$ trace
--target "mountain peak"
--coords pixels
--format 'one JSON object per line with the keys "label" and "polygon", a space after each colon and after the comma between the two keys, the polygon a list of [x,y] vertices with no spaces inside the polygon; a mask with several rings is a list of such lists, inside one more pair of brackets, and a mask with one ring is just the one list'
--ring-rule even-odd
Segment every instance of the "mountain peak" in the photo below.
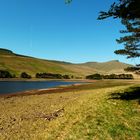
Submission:
{"label": "mountain peak", "polygon": [[108,61],[111,62],[121,62],[118,60],[111,60],[113,61]]}

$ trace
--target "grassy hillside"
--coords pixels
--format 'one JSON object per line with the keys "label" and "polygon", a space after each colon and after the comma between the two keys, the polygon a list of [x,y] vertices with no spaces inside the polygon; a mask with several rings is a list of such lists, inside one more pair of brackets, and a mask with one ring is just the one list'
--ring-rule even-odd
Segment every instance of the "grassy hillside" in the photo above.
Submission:
{"label": "grassy hillside", "polygon": [[[71,91],[67,92],[61,92],[53,94],[45,94],[38,95],[38,94],[27,96],[17,96],[9,98],[3,97],[0,98],[0,109],[1,107],[0,116],[0,139],[3,140],[11,139],[14,140],[24,139],[29,140],[69,140],[130,140],[140,140],[140,94],[139,96],[140,87],[135,87],[135,81],[133,80],[131,84],[126,81],[115,81],[117,80],[110,81],[100,81],[83,87],[83,89],[79,91],[79,87],[76,91],[76,85],[75,90],[71,89]],[[137,84],[140,81],[136,81]]]}
{"label": "grassy hillside", "polygon": [[71,74],[77,76],[84,76],[89,74],[98,73],[96,72],[105,74],[108,73],[123,73],[124,71],[123,69],[131,65],[126,64],[116,61],[112,61],[103,63],[91,62],[80,64],[74,64],[66,62],[56,61],[47,60],[39,59],[31,57],[20,55],[16,54],[11,51],[4,49],[0,49],[0,69],[5,70],[7,70],[17,75],[18,75],[22,72],[26,72],[32,75],[33,76],[38,72],[47,72],[65,74]]}
{"label": "grassy hillside", "polygon": [[0,69],[7,70],[12,72],[18,75],[22,72],[24,71],[27,72],[33,76],[35,73],[40,72],[50,72],[55,73],[72,74],[75,73],[71,71],[64,68],[59,64],[54,62],[49,61],[35,58],[19,55],[11,53],[4,53],[0,51]]}
{"label": "grassy hillside", "polygon": [[112,73],[120,73],[125,71],[123,69],[129,66],[130,66],[130,65],[123,63],[122,63],[117,60],[112,60],[114,61],[104,62],[104,63],[90,62],[85,63],[82,65],[85,65],[91,68],[93,68],[99,70],[100,70],[104,73],[109,73],[107,72]]}

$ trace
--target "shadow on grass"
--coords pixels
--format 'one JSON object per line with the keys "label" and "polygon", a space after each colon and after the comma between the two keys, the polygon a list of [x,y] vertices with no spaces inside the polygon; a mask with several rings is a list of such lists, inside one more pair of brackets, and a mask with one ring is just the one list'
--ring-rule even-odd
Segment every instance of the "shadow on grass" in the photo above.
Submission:
{"label": "shadow on grass", "polygon": [[127,101],[132,100],[138,100],[138,101],[140,105],[140,87],[132,87],[122,92],[114,93],[112,93],[110,98],[108,99],[114,99],[125,100],[129,100]]}

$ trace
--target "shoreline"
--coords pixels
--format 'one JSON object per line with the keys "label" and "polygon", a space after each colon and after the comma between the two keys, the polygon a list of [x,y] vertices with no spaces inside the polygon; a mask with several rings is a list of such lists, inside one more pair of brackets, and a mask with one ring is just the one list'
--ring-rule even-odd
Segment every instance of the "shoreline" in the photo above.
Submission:
{"label": "shoreline", "polygon": [[2,81],[7,82],[11,82],[9,81],[14,82],[18,81],[17,82],[19,81],[20,82],[25,82],[23,81],[28,82],[32,82],[47,81],[58,81],[73,82],[79,82],[77,81],[82,82],[88,82],[103,81],[112,81],[110,80],[115,81],[140,81],[140,78],[130,79],[102,79],[98,80],[94,79],[96,80],[90,79],[50,79],[36,78],[29,79],[19,78],[0,78],[0,82],[4,82]]}
{"label": "shoreline", "polygon": [[21,92],[12,93],[4,94],[0,94],[0,98],[4,97],[5,98],[17,97],[22,96],[38,95],[45,94],[49,94],[63,92],[70,92],[71,90],[75,90],[76,88],[81,86],[84,85],[88,85],[93,83],[93,80],[91,83],[87,82],[89,83],[76,84],[66,85],[62,85],[55,87],[49,88],[37,89],[29,90]]}
{"label": "shoreline", "polygon": [[[36,89],[24,91],[14,93],[0,94],[0,98],[4,97],[5,98],[17,97],[22,96],[38,95],[45,94],[51,94],[56,93],[69,92],[73,91],[74,92],[79,90],[88,89],[95,89],[104,88],[104,84],[106,83],[105,87],[109,87],[110,84],[112,84],[112,86],[123,85],[129,85],[134,83],[138,80],[83,80],[79,82],[81,82],[82,83],[77,83],[69,85],[61,85],[54,87],[50,88]],[[68,80],[65,81],[69,82]],[[140,82],[139,79],[138,81]]]}
{"label": "shoreline", "polygon": [[37,78],[33,79],[35,78],[29,79],[15,78],[0,78],[0,82],[6,81],[4,82],[14,81],[12,82],[17,81],[28,81],[26,82],[30,81],[28,82],[41,81],[78,81],[82,82],[89,81],[94,81],[96,80],[82,79],[42,79],[44,78],[40,79],[42,78],[38,79]]}

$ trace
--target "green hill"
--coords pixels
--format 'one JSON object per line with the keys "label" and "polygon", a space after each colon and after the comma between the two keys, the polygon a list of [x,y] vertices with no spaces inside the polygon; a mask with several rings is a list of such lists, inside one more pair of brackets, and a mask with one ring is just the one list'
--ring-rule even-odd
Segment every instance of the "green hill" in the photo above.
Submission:
{"label": "green hill", "polygon": [[48,72],[52,73],[69,74],[77,76],[84,76],[89,74],[98,73],[106,74],[109,73],[124,73],[124,71],[123,69],[131,65],[119,62],[120,61],[111,61],[102,63],[94,62],[90,62],[78,64],[74,64],[67,62],[51,60],[45,60],[22,55],[16,54],[9,50],[5,49],[0,49],[0,69],[3,70],[7,70],[17,75],[17,76],[22,72],[26,72],[32,75],[33,76],[38,72]]}

